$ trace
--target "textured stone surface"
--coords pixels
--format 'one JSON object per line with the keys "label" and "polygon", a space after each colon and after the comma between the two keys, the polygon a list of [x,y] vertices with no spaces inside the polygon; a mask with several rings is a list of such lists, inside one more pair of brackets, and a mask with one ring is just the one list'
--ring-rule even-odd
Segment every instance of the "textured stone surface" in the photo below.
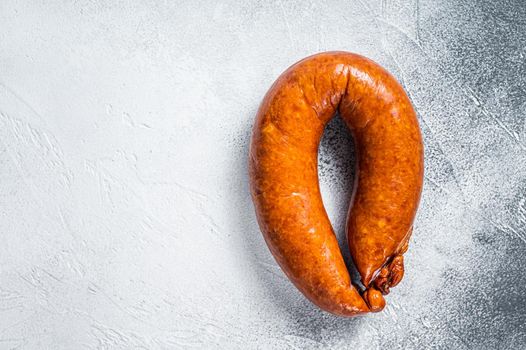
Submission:
{"label": "textured stone surface", "polygon": [[[48,2],[3,0],[0,4],[0,227],[0,345],[1,349],[266,348],[508,349],[526,347],[526,103],[526,5],[521,1],[384,0],[370,1],[202,1],[152,2],[58,1]],[[419,114],[426,147],[426,176],[422,202],[406,262],[406,279],[389,295],[385,312],[356,319],[339,319],[313,308],[286,279],[267,250],[257,226],[249,195],[246,159],[249,133],[258,104],[271,83],[286,67],[303,57],[324,50],[348,50],[368,56],[388,68],[405,86]],[[352,142],[340,119],[331,123],[320,147],[320,173],[325,203],[343,244],[344,220],[352,177]]]}

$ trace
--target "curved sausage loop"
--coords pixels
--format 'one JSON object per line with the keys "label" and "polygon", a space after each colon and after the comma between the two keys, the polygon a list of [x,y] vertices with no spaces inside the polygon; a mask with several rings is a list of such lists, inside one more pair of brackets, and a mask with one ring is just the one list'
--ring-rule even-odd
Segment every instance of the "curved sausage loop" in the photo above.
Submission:
{"label": "curved sausage loop", "polygon": [[[420,197],[423,173],[423,147],[417,119],[410,102],[402,88],[391,75],[371,60],[355,54],[340,52],[328,52],[309,57],[295,64],[282,74],[267,93],[259,109],[251,140],[249,165],[251,192],[259,224],[269,248],[286,275],[306,297],[321,308],[337,315],[352,316],[371,311],[380,311],[385,303],[382,294],[401,280],[403,272],[402,254],[407,242]],[[329,219],[323,205],[318,182],[317,165],[318,146],[325,126],[338,111],[354,135],[358,169],[347,224],[348,240],[352,256],[367,290],[362,296],[352,284]]]}

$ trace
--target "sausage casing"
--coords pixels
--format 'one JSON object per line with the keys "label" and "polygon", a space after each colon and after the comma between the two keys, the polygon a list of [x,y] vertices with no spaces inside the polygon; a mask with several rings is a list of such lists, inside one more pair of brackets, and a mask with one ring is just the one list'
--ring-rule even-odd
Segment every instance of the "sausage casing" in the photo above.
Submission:
{"label": "sausage casing", "polygon": [[[423,175],[423,146],[416,116],[409,100],[403,89],[389,73],[372,61],[359,55],[343,52],[328,52],[309,57],[295,64],[280,76],[267,93],[258,111],[250,145],[249,166],[251,192],[259,224],[267,244],[278,263],[289,278],[306,297],[321,308],[338,315],[351,316],[378,309],[384,298],[378,303],[366,301],[352,284],[332,227],[322,202],[318,181],[317,164],[318,147],[326,125],[338,111],[353,134],[357,155],[357,174],[347,223],[348,239],[352,256],[365,286],[369,288],[369,300],[378,300],[378,293],[371,284],[382,268],[387,266],[406,244],[419,201]],[[390,271],[383,274],[384,287],[395,280],[386,278]]]}

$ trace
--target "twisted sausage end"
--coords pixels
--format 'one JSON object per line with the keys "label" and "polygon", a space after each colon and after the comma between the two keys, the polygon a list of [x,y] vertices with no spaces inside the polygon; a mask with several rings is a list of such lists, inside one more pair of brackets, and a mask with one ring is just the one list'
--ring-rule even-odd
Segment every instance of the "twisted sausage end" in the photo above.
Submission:
{"label": "twisted sausage end", "polygon": [[363,297],[369,307],[371,312],[378,312],[382,311],[386,304],[386,303],[381,291],[378,290],[373,287],[371,287],[364,292]]}

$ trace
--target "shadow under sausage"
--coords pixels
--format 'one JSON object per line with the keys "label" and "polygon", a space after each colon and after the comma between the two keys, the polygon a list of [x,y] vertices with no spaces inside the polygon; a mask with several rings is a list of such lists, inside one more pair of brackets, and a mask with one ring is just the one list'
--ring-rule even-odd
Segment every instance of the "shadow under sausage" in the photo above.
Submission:
{"label": "shadow under sausage", "polygon": [[337,116],[330,121],[326,127],[319,147],[318,160],[318,169],[322,198],[338,240],[341,251],[348,269],[350,271],[353,282],[361,286],[360,280],[360,276],[353,262],[348,245],[346,230],[346,219],[354,185],[355,167],[356,164],[354,142],[351,133],[344,122],[338,114]]}
{"label": "shadow under sausage", "polygon": [[[363,317],[347,319],[338,317],[322,311],[307,300],[292,284],[278,266],[265,243],[256,221],[255,211],[249,193],[248,158],[252,121],[247,119],[247,124],[242,131],[242,156],[232,171],[235,177],[241,176],[236,194],[238,202],[236,207],[246,212],[239,213],[241,219],[237,221],[240,226],[236,231],[244,233],[242,237],[245,255],[244,262],[254,275],[265,298],[283,312],[276,317],[286,317],[287,328],[285,333],[306,339],[313,343],[322,345],[333,337],[335,332],[345,331],[350,337]],[[320,145],[318,170],[324,203],[335,200],[335,204],[328,206],[336,210],[329,212],[344,258],[354,280],[357,274],[353,266],[346,239],[345,228],[346,215],[352,192],[354,168],[354,149],[352,136],[344,123],[338,115],[327,126]]]}

